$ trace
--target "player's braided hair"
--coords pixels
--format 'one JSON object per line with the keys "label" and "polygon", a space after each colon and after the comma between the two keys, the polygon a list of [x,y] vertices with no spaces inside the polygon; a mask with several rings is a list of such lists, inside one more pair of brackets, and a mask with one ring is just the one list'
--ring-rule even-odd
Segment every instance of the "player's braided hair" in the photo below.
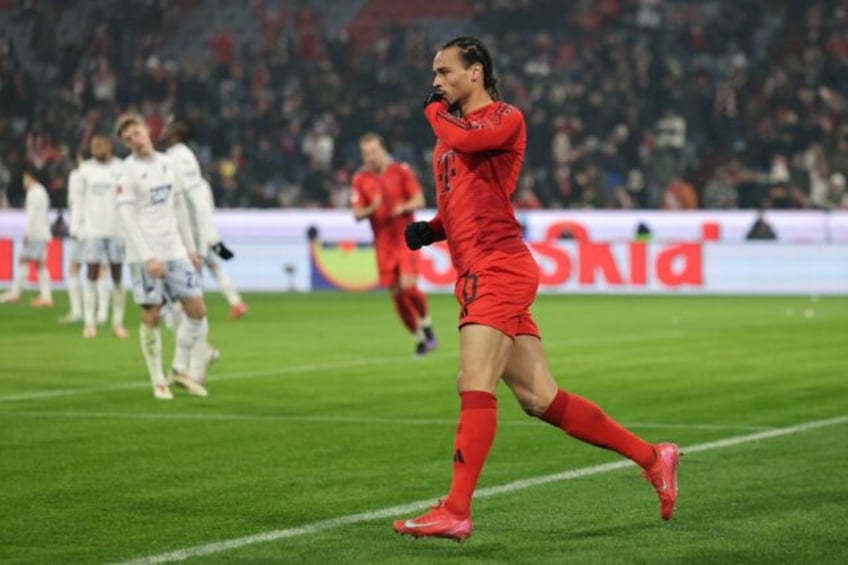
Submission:
{"label": "player's braided hair", "polygon": [[194,139],[195,135],[195,129],[192,123],[187,119],[181,116],[171,117],[170,121],[167,125],[168,132],[174,143],[182,142],[186,143]]}
{"label": "player's braided hair", "polygon": [[492,57],[487,47],[479,40],[473,37],[467,36],[462,36],[451,40],[444,44],[441,48],[457,47],[459,51],[459,55],[466,68],[478,62],[483,67],[484,79],[484,86],[493,100],[500,100],[500,94],[497,88],[497,79],[494,75],[494,67]]}

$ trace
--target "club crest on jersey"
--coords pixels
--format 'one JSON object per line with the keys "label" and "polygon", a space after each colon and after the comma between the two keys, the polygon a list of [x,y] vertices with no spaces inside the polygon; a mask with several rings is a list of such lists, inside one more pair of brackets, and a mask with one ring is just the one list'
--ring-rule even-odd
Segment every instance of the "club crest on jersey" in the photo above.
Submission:
{"label": "club crest on jersey", "polygon": [[167,184],[154,187],[150,189],[151,201],[152,204],[161,204],[167,200],[172,189],[172,184]]}

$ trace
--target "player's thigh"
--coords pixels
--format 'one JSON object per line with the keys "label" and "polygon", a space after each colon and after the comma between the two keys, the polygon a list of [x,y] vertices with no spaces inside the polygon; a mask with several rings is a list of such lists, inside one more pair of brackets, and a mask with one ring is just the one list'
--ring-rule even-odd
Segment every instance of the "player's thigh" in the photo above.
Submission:
{"label": "player's thigh", "polygon": [[557,393],[558,387],[552,375],[540,340],[537,335],[517,335],[503,374],[503,380],[511,390],[519,403],[525,411],[534,416],[540,416],[547,408]]}
{"label": "player's thigh", "polygon": [[149,327],[154,327],[158,326],[162,307],[160,303],[155,305],[141,305],[141,320],[143,324]]}
{"label": "player's thigh", "polygon": [[400,287],[400,274],[397,263],[392,261],[383,261],[378,264],[378,275],[379,285],[382,287],[391,289]]}
{"label": "player's thigh", "polygon": [[182,298],[181,301],[182,309],[189,318],[200,319],[206,315],[206,309],[205,302],[202,295],[201,296],[197,296]]}
{"label": "player's thigh", "polygon": [[513,345],[512,338],[500,330],[490,326],[478,324],[466,324],[460,330],[460,371],[458,381],[458,388],[460,392],[470,390],[483,390],[494,393],[497,384],[506,367]]}
{"label": "player's thigh", "polygon": [[407,289],[416,285],[419,273],[419,261],[417,253],[405,249],[398,257],[398,283],[401,289]]}

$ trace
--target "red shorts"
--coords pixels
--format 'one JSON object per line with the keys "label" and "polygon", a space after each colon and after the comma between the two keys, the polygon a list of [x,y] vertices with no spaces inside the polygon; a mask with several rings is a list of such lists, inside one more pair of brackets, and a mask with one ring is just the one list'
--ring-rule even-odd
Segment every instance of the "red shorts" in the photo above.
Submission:
{"label": "red shorts", "polygon": [[475,265],[471,271],[457,280],[455,287],[455,295],[460,305],[459,327],[469,324],[478,324],[492,327],[513,338],[518,335],[529,335],[539,337],[539,332],[530,312],[530,308],[535,298],[539,283],[539,275],[538,266],[530,253],[508,254],[501,252],[494,252]]}
{"label": "red shorts", "polygon": [[391,257],[383,259],[378,259],[379,284],[384,287],[388,287],[399,283],[400,276],[405,275],[418,276],[419,271],[419,267],[418,263],[419,259],[418,254],[407,249],[403,249]]}

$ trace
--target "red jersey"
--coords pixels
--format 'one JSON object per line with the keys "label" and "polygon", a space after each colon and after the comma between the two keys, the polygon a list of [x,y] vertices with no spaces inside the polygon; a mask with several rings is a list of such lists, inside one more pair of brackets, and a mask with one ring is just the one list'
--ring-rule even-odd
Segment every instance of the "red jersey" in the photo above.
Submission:
{"label": "red jersey", "polygon": [[374,242],[378,264],[394,261],[399,254],[406,250],[404,236],[405,227],[414,220],[412,211],[393,217],[391,215],[396,206],[407,201],[422,191],[414,173],[406,163],[393,162],[388,165],[382,174],[363,169],[356,172],[352,180],[351,205],[355,207],[369,206],[378,195],[382,195],[381,205],[369,218],[374,235]]}
{"label": "red jersey", "polygon": [[433,167],[436,180],[437,216],[429,223],[436,233],[445,235],[455,270],[460,277],[467,273],[476,262],[493,251],[501,251],[508,254],[527,252],[510,198],[516,187],[526,148],[526,132],[524,118],[518,108],[500,101],[496,101],[461,118],[449,114],[446,102],[429,104],[424,112],[437,138],[433,159]]}

